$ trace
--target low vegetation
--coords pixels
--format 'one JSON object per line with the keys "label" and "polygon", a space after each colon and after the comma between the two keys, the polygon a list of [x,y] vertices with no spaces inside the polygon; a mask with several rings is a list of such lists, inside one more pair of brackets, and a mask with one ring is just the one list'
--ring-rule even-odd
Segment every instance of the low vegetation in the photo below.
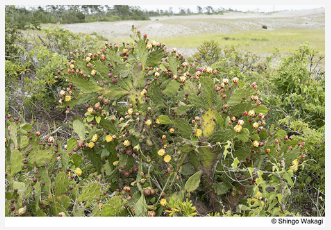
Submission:
{"label": "low vegetation", "polygon": [[[318,53],[310,44],[303,42],[288,56],[276,51],[262,56],[246,47],[235,46],[229,42],[242,42],[248,39],[252,44],[273,43],[272,31],[262,31],[269,36],[247,35],[209,35],[202,40],[196,37],[183,38],[189,45],[196,44],[197,52],[191,57],[186,57],[175,48],[169,48],[170,39],[155,40],[133,26],[130,40],[123,42],[106,42],[96,33],[94,38],[87,34],[76,34],[58,27],[20,33],[7,17],[6,22],[6,46],[5,75],[6,79],[5,156],[5,216],[59,216],[63,217],[92,216],[170,216],[235,216],[240,217],[257,216],[261,217],[282,216],[325,216],[325,72],[320,64],[324,58],[323,53]],[[291,48],[296,44],[294,35]]]}

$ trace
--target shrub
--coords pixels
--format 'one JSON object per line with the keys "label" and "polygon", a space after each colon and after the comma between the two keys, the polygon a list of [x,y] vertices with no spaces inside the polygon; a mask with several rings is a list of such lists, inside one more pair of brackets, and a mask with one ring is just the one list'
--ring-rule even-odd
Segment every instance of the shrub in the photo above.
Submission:
{"label": "shrub", "polygon": [[[76,115],[70,125],[74,132],[63,148],[59,148],[66,143],[56,144],[46,133],[48,143],[40,139],[36,132],[30,134],[31,125],[21,124],[16,120],[6,120],[6,181],[8,185],[6,200],[6,216],[16,214],[10,210],[11,194],[15,195],[14,186],[18,185],[34,192],[34,196],[22,197],[23,201],[35,200],[35,205],[21,205],[20,200],[13,200],[17,206],[30,211],[24,215],[33,215],[108,216],[189,216],[202,215],[190,198],[196,197],[212,211],[210,215],[273,216],[300,215],[291,210],[288,203],[294,182],[291,178],[299,174],[309,162],[299,162],[300,156],[311,145],[303,145],[298,136],[288,136],[286,132],[272,125],[268,126],[265,118],[270,110],[263,104],[256,82],[246,83],[237,76],[223,76],[215,68],[187,62],[182,54],[175,49],[166,52],[165,44],[149,40],[133,27],[133,42],[117,44],[107,43],[99,51],[77,50],[70,52],[70,60],[66,65],[69,71],[62,71],[59,77],[70,85],[59,92],[59,108],[70,114],[74,107],[83,105],[87,108],[82,114]],[[43,172],[53,170],[53,175],[48,177],[48,172],[40,176],[50,185],[42,187],[35,176],[36,167]],[[39,208],[40,201],[47,202],[46,211]],[[24,161],[24,153],[32,152]],[[34,175],[26,179],[24,175]]]}
{"label": "shrub", "polygon": [[309,44],[302,44],[294,54],[283,58],[277,71],[270,80],[273,83],[270,88],[271,92],[269,97],[266,98],[268,103],[275,109],[274,112],[278,112],[278,119],[281,119],[283,115],[292,117],[296,120],[301,120],[309,124],[313,128],[317,129],[325,125],[325,73],[319,66],[320,61],[325,57],[319,55],[309,47]]}
{"label": "shrub", "polygon": [[262,25],[262,29],[267,29],[267,26],[266,25]]}
{"label": "shrub", "polygon": [[[286,132],[272,128],[268,130],[262,127],[267,124],[263,118],[269,111],[258,99],[255,85],[246,84],[237,78],[229,79],[220,79],[219,74],[211,68],[198,67],[185,62],[184,57],[175,50],[166,52],[162,45],[154,41],[150,44],[137,32],[133,37],[136,42],[122,45],[106,43],[105,47],[96,53],[72,53],[74,60],[67,64],[70,68],[64,77],[76,88],[70,96],[67,92],[62,94],[61,107],[66,108],[86,103],[88,109],[84,119],[76,122],[77,131],[83,144],[82,153],[90,158],[97,170],[102,163],[110,165],[113,173],[120,172],[110,182],[114,183],[135,184],[134,189],[138,194],[136,202],[154,206],[163,209],[159,202],[164,191],[168,190],[167,194],[176,193],[175,183],[185,187],[186,197],[198,188],[201,180],[203,188],[208,194],[207,202],[214,211],[219,211],[223,208],[230,210],[243,198],[247,197],[243,194],[255,195],[260,188],[265,198],[279,193],[287,200],[286,190],[281,191],[280,187],[285,185],[288,190],[293,184],[291,177],[300,166],[293,160],[299,156],[300,149],[293,151],[287,149],[298,141],[277,141],[270,135],[276,135],[278,140],[286,138]],[[286,215],[286,203],[274,210],[265,210],[261,202],[255,207],[262,207],[253,215]],[[197,171],[183,185],[178,179],[182,172],[184,163]],[[219,206],[220,196],[230,191],[238,200],[231,204],[222,199],[222,207]],[[145,199],[143,192],[156,186],[158,199]],[[264,186],[268,173],[276,184],[267,190]],[[148,180],[142,178],[139,172],[137,176],[132,174],[134,166],[148,175]],[[280,164],[278,156],[286,156]],[[138,215],[146,215],[147,210],[145,209]],[[99,142],[94,143],[93,137],[98,137]],[[252,179],[257,179],[257,183],[253,184]],[[85,129],[84,121],[89,128]],[[275,204],[279,201],[271,199]],[[163,178],[165,170],[167,176]],[[91,151],[99,154],[90,154]],[[253,120],[250,116],[256,116]]]}

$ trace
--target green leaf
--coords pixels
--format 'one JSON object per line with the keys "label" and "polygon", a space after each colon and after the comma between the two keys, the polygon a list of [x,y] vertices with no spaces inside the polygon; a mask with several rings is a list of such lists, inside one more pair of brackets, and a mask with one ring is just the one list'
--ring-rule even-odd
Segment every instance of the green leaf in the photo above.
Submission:
{"label": "green leaf", "polygon": [[257,106],[257,105],[254,107],[253,108],[256,114],[263,113],[264,115],[268,115],[267,114],[269,110],[266,106],[262,105]]}
{"label": "green leaf", "polygon": [[262,129],[259,134],[260,139],[262,140],[266,139],[269,135],[267,130],[266,129]]}
{"label": "green leaf", "polygon": [[249,167],[247,168],[250,174],[251,178],[253,178],[252,173],[254,170],[252,167]]}
{"label": "green leaf", "polygon": [[71,107],[72,107],[84,104],[88,101],[89,101],[93,98],[97,96],[97,94],[95,93],[88,93],[84,94],[81,94],[76,97],[76,100],[72,100],[69,102],[65,102]]}
{"label": "green leaf", "polygon": [[208,146],[204,146],[200,148],[199,149],[199,155],[202,166],[207,166],[211,165],[214,161],[216,157],[212,152],[210,148]]}
{"label": "green leaf", "polygon": [[216,111],[212,109],[207,110],[202,116],[201,121],[202,126],[201,127],[203,131],[203,135],[206,137],[208,137],[212,135],[214,131],[216,124],[214,121],[214,118],[216,121],[215,113]]}
{"label": "green leaf", "polygon": [[270,212],[278,203],[277,199],[274,199],[268,206],[268,212]]}
{"label": "green leaf", "polygon": [[78,197],[78,201],[80,202],[84,201],[88,201],[90,202],[94,200],[102,195],[102,186],[100,183],[94,182],[96,183],[90,183],[83,187],[81,195]]}
{"label": "green leaf", "polygon": [[122,201],[120,197],[116,196],[114,197],[112,197],[103,207],[101,211],[101,216],[118,216],[116,215],[120,214],[121,209],[120,209],[122,205]]}
{"label": "green leaf", "polygon": [[61,212],[64,212],[66,216],[70,216],[67,211],[60,203],[56,202],[54,202],[52,206],[51,205],[53,215],[55,216],[59,216],[57,215]]}
{"label": "green leaf", "polygon": [[271,214],[271,216],[277,216],[278,214],[281,210],[279,207],[277,207],[274,209],[273,210]]}
{"label": "green leaf", "polygon": [[233,157],[237,157],[239,161],[245,161],[246,157],[250,157],[251,155],[250,149],[246,147],[247,148],[243,147],[241,147],[232,152]]}
{"label": "green leaf", "polygon": [[249,139],[249,130],[247,128],[243,128],[239,134],[238,132],[237,138],[242,141],[247,142]]}
{"label": "green leaf", "polygon": [[79,167],[82,162],[82,160],[80,156],[81,155],[75,154],[74,153],[71,157],[71,159],[74,163],[74,164],[75,167]]}
{"label": "green leaf", "polygon": [[271,203],[273,200],[274,199],[276,198],[277,194],[274,192],[270,193],[268,195],[268,203]]}
{"label": "green leaf", "polygon": [[146,48],[146,43],[142,40],[138,40],[137,43],[137,49],[136,49],[139,56],[139,59],[142,64],[142,67],[146,67],[146,63],[148,54],[148,50]]}
{"label": "green leaf", "polygon": [[277,135],[278,139],[285,138],[285,136],[288,134],[283,130],[279,130],[277,133]]}
{"label": "green leaf", "polygon": [[224,130],[218,130],[214,132],[214,133],[209,139],[210,142],[225,142],[229,140],[232,141],[236,134],[237,133],[233,130],[226,129]]}
{"label": "green leaf", "polygon": [[71,152],[77,145],[77,140],[74,138],[70,138],[68,142],[67,143],[67,152]]}
{"label": "green leaf", "polygon": [[202,171],[199,171],[197,172],[189,178],[185,184],[185,189],[188,191],[186,192],[191,192],[195,190],[199,187],[201,175],[202,175]]}
{"label": "green leaf", "polygon": [[[112,86],[106,89],[108,90],[103,94],[105,95],[109,97],[110,97],[110,99],[114,100],[120,98],[120,97],[128,94],[128,90],[126,90],[122,88],[118,85],[114,85]],[[122,80],[122,79],[120,79],[117,84],[123,81]]]}
{"label": "green leaf", "polygon": [[241,211],[249,211],[252,209],[247,206],[242,204],[239,204],[236,209],[236,212],[241,213]]}
{"label": "green leaf", "polygon": [[255,134],[251,136],[251,140],[254,141],[259,141],[260,139],[259,135],[257,134]]}
{"label": "green leaf", "polygon": [[178,67],[177,59],[174,57],[168,57],[168,61],[170,70],[171,70],[174,75],[177,75],[177,65]]}
{"label": "green leaf", "polygon": [[245,82],[243,81],[239,81],[238,83],[238,87],[241,88],[245,85]]}
{"label": "green leaf", "polygon": [[72,83],[79,89],[83,92],[88,94],[97,92],[101,90],[101,87],[97,85],[97,83],[91,78],[88,80],[86,80],[82,78],[71,78]]}
{"label": "green leaf", "polygon": [[180,118],[176,118],[174,122],[174,126],[178,128],[178,133],[181,133],[182,135],[182,137],[187,138],[189,139],[192,133],[192,128],[190,124],[184,119]]}
{"label": "green leaf", "polygon": [[125,165],[125,169],[128,170],[132,169],[132,168],[134,164],[134,158],[131,156],[129,156],[125,154],[121,155],[120,154],[119,161],[119,165]]}
{"label": "green leaf", "polygon": [[181,174],[186,176],[191,175],[195,173],[195,171],[193,167],[190,163],[187,163],[182,165],[182,169]]}
{"label": "green leaf", "polygon": [[13,181],[13,189],[18,189],[18,193],[21,193],[25,191],[26,190],[26,186],[24,182]]}
{"label": "green leaf", "polygon": [[[38,150],[40,151],[35,151],[30,154],[29,157],[28,165],[32,166],[36,166],[38,167],[47,165],[52,159],[53,158],[53,154],[50,151],[46,150]],[[37,163],[34,163],[35,162]]]}
{"label": "green leaf", "polygon": [[193,106],[191,105],[180,105],[177,109],[177,114],[179,115],[183,115],[186,111],[187,113],[187,109],[188,110]]}
{"label": "green leaf", "polygon": [[110,153],[107,149],[103,149],[101,155],[101,157],[107,156],[106,157],[110,155]]}
{"label": "green leaf", "polygon": [[85,127],[83,123],[79,120],[75,120],[73,123],[73,129],[78,135],[81,140],[84,139],[85,135]]}
{"label": "green leaf", "polygon": [[287,180],[288,184],[292,187],[293,187],[293,182],[290,175],[288,174],[290,173],[285,172],[282,177],[282,178]]}
{"label": "green leaf", "polygon": [[205,104],[210,108],[212,107],[212,103],[214,95],[214,84],[212,80],[208,77],[204,77],[200,82],[201,82],[201,96],[203,99]]}
{"label": "green leaf", "polygon": [[278,195],[277,193],[277,196],[279,204],[282,204],[283,195],[279,193]]}
{"label": "green leaf", "polygon": [[68,196],[62,195],[59,199],[59,204],[60,202],[62,206],[67,210],[68,208],[71,204],[71,200]]}
{"label": "green leaf", "polygon": [[[43,195],[46,196],[49,194],[51,194],[51,182],[46,167],[39,167],[38,170],[40,177],[41,175],[40,179],[38,179],[42,184],[42,182],[44,183],[43,187],[42,191],[43,189]],[[64,168],[66,168],[65,166]]]}
{"label": "green leaf", "polygon": [[218,127],[223,129],[224,124],[224,120],[220,114],[216,113],[215,115]]}
{"label": "green leaf", "polygon": [[196,107],[201,108],[208,110],[209,109],[208,104],[205,103],[203,98],[201,96],[197,96],[194,92],[190,92],[192,93],[189,93],[189,95],[188,99],[190,103]]}
{"label": "green leaf", "polygon": [[175,80],[171,80],[168,84],[166,88],[163,90],[163,94],[169,97],[175,97],[178,92],[179,86],[180,88],[180,83]]}
{"label": "green leaf", "polygon": [[14,143],[16,149],[18,147],[17,138],[17,127],[15,123],[14,122],[10,122],[10,137]]}
{"label": "green leaf", "polygon": [[240,164],[240,162],[237,157],[236,157],[231,165],[232,168],[236,169],[238,164],[239,162]]}
{"label": "green leaf", "polygon": [[68,179],[66,174],[62,172],[61,172],[59,173],[58,173],[55,179],[55,196],[58,196],[65,193],[69,188],[69,184]]}
{"label": "green leaf", "polygon": [[230,118],[231,117],[227,116],[224,123],[224,127],[226,130],[229,126]]}
{"label": "green leaf", "polygon": [[151,51],[153,52],[148,56],[146,64],[147,66],[152,67],[156,66],[160,64],[162,59],[165,55],[165,53],[162,49],[160,50]]}
{"label": "green leaf", "polygon": [[94,116],[92,115],[88,115],[86,119],[88,121],[86,122],[91,122],[94,118]]}
{"label": "green leaf", "polygon": [[101,119],[101,117],[99,116],[95,116],[95,119],[98,124],[100,123]]}
{"label": "green leaf", "polygon": [[221,195],[226,194],[229,190],[230,188],[225,184],[227,183],[221,182],[219,183],[213,183],[213,185],[212,186],[217,194],[217,195]]}
{"label": "green leaf", "polygon": [[101,127],[105,129],[111,133],[115,134],[116,132],[117,134],[117,129],[115,127],[114,123],[112,121],[104,119],[105,118],[102,118],[99,124],[100,126]]}
{"label": "green leaf", "polygon": [[246,111],[249,111],[252,107],[252,105],[248,103],[240,103],[236,105],[231,108],[231,112],[234,116],[238,116],[242,114]]}
{"label": "green leaf", "polygon": [[162,124],[173,124],[173,123],[169,117],[165,115],[160,115],[158,119],[161,125]]}
{"label": "green leaf", "polygon": [[135,215],[136,217],[140,217],[147,216],[147,206],[144,194],[142,194],[140,198],[134,206],[135,211]]}
{"label": "green leaf", "polygon": [[250,94],[249,90],[245,89],[239,89],[235,91],[234,91],[231,96],[227,103],[230,106],[234,106],[238,104],[242,103],[243,100],[242,99],[243,97],[247,98],[251,95]]}
{"label": "green leaf", "polygon": [[36,206],[37,206],[39,205],[39,201],[41,197],[40,198],[41,194],[41,187],[39,182],[37,182],[34,186],[34,191]]}
{"label": "green leaf", "polygon": [[232,142],[231,141],[227,141],[227,145],[224,146],[224,150],[223,154],[224,158],[225,159],[229,151],[228,152],[228,148],[232,148],[231,147]]}
{"label": "green leaf", "polygon": [[20,143],[20,148],[23,149],[29,145],[29,138],[26,136],[21,136]]}
{"label": "green leaf", "polygon": [[21,171],[23,166],[23,161],[22,163],[23,157],[21,155],[19,150],[15,149],[13,150],[12,150],[10,155],[11,169],[11,176],[13,176],[17,173]]}
{"label": "green leaf", "polygon": [[32,126],[31,124],[21,124],[20,127],[20,129],[22,129],[26,131],[31,130]]}
{"label": "green leaf", "polygon": [[83,153],[92,163],[97,170],[99,174],[100,173],[101,165],[101,159],[99,155],[97,154],[92,150],[84,150]]}

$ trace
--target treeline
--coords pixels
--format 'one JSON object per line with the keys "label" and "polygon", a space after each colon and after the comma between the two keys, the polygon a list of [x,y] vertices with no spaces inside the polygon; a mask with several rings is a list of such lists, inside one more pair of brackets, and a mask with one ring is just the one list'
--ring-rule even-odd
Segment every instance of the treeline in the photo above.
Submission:
{"label": "treeline", "polygon": [[197,14],[223,14],[224,11],[235,11],[231,9],[220,8],[216,9],[211,6],[204,7],[198,6],[195,12],[194,12],[188,8],[180,8],[178,13],[174,13],[172,6],[167,10],[142,10],[139,6],[117,5],[110,6],[108,5],[47,5],[31,6],[27,7],[23,6],[18,6],[6,5],[6,13],[12,22],[12,23],[16,25],[18,29],[27,29],[31,25],[37,28],[42,24],[47,23],[54,23],[67,24],[88,22],[105,21],[136,20],[149,20],[149,17],[154,16],[188,15]]}

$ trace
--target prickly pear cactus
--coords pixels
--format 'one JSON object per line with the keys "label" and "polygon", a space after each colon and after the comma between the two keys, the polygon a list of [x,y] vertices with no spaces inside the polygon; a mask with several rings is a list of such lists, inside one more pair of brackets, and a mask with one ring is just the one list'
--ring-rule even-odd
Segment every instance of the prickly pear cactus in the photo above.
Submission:
{"label": "prickly pear cactus", "polygon": [[66,193],[69,189],[69,184],[67,176],[64,172],[59,172],[61,173],[58,173],[55,179],[54,194],[56,197]]}
{"label": "prickly pear cactus", "polygon": [[[177,49],[168,50],[165,44],[149,40],[133,27],[132,41],[128,43],[116,44],[107,43],[98,51],[77,50],[70,53],[71,57],[67,64],[68,70],[57,76],[64,82],[68,82],[68,89],[60,91],[59,109],[64,109],[69,114],[74,107],[85,105],[86,109],[82,116],[76,116],[68,124],[73,130],[73,137],[63,142],[57,142],[53,139],[41,140],[39,132],[31,133],[29,126],[22,126],[15,122],[7,121],[6,138],[6,184],[6,214],[11,215],[9,199],[14,186],[25,192],[18,198],[35,201],[33,207],[26,205],[30,215],[77,216],[148,216],[173,215],[191,216],[196,215],[195,209],[188,200],[192,194],[198,195],[203,190],[207,195],[204,199],[215,213],[231,206],[228,197],[246,197],[266,184],[263,180],[260,170],[274,173],[269,175],[290,183],[292,174],[299,169],[295,160],[303,151],[297,147],[298,142],[295,138],[288,141],[286,133],[268,126],[266,121],[269,109],[265,106],[255,83],[245,83],[242,76],[229,77],[215,67],[203,66],[197,61],[189,63]],[[278,191],[281,187],[277,184],[272,188]],[[264,198],[269,194],[263,186]],[[17,206],[24,202],[13,200]],[[282,170],[278,159],[283,159]]]}
{"label": "prickly pear cactus", "polygon": [[101,216],[121,216],[124,211],[124,207],[123,207],[121,198],[114,196],[116,197],[112,197],[107,203],[103,204],[101,211]]}
{"label": "prickly pear cactus", "polygon": [[83,187],[81,194],[78,198],[79,203],[80,202],[84,201],[89,202],[94,201],[102,195],[102,185],[99,183],[90,183]]}

